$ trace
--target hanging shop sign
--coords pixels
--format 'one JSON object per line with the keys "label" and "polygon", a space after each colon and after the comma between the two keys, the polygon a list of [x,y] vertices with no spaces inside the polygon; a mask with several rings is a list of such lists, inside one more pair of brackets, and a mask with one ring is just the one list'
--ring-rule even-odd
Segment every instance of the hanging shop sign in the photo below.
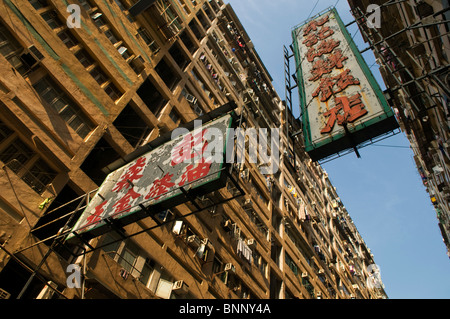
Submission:
{"label": "hanging shop sign", "polygon": [[319,160],[347,149],[354,148],[359,144],[393,130],[398,127],[394,114],[384,97],[383,93],[345,27],[336,10],[334,8],[295,28],[292,33],[299,85],[300,101],[306,151],[313,160]]}
{"label": "hanging shop sign", "polygon": [[[89,203],[69,235],[68,239],[80,234],[85,239],[96,237],[110,230],[113,225],[122,227],[152,214],[156,215],[163,210],[176,206],[189,200],[188,194],[195,196],[206,194],[223,187],[227,181],[225,152],[228,142],[233,142],[229,133],[233,120],[232,116],[228,114],[203,125],[198,125],[191,131],[178,129],[172,133],[172,139],[109,174]],[[208,147],[214,144],[214,148]]]}

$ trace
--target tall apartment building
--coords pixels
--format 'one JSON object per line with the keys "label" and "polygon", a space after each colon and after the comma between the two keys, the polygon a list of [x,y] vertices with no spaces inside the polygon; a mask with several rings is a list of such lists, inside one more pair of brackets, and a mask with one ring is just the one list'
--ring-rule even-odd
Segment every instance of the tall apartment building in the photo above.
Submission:
{"label": "tall apartment building", "polygon": [[[365,39],[375,53],[381,74],[390,93],[391,103],[395,109],[399,123],[411,144],[419,174],[435,208],[439,226],[447,252],[450,258],[450,157],[449,153],[450,83],[449,72],[450,60],[449,21],[450,13],[449,0],[435,1],[430,0],[420,1],[357,1],[349,0],[354,16]],[[378,27],[372,28],[367,26],[366,20],[374,22],[374,17],[367,13],[367,7],[371,4],[380,5],[377,14],[379,14]]]}
{"label": "tall apartment building", "polygon": [[[0,15],[0,161],[2,168],[0,172],[0,291],[3,298],[199,298],[387,298],[381,283],[376,280],[373,256],[361,237],[323,169],[308,158],[299,141],[289,144],[285,129],[286,115],[284,104],[271,84],[272,79],[231,6],[219,0],[160,0],[156,1],[104,0],[3,0]],[[87,203],[112,170],[135,159],[136,155],[181,125],[187,124],[199,117],[206,120],[212,110],[223,110],[232,104],[245,127],[280,128],[280,168],[274,175],[262,175],[257,165],[247,158],[243,165],[231,165],[230,170],[238,184],[229,181],[226,187],[158,213],[162,226],[155,228],[155,217],[149,217],[123,227],[111,223],[111,232],[76,245],[60,236],[74,225]],[[79,264],[82,275],[81,288],[71,287],[72,264]],[[288,134],[298,131],[298,121],[292,121]],[[70,4],[79,5],[81,17],[77,26],[76,11]]]}

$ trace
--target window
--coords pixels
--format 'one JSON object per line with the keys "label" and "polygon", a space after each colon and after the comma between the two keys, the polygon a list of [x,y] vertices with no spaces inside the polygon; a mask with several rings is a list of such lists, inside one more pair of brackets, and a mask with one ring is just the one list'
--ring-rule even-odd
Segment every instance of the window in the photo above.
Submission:
{"label": "window", "polygon": [[81,5],[86,11],[90,10],[93,6],[90,4],[88,0],[78,0]]}
{"label": "window", "polygon": [[161,16],[165,19],[166,23],[165,27],[169,29],[173,34],[177,34],[182,28],[180,20],[175,10],[173,10],[169,1],[167,0],[159,0],[156,2],[156,6]]}
{"label": "window", "polygon": [[193,20],[189,23],[189,26],[191,30],[194,34],[198,40],[198,41],[202,41],[201,40],[204,36],[203,32],[200,30],[198,24],[195,19],[191,19]]}
{"label": "window", "polygon": [[122,93],[113,83],[109,83],[104,89],[105,91],[108,95],[113,101],[116,101],[121,97]]}
{"label": "window", "polygon": [[2,122],[0,120],[0,143],[4,141],[7,137],[11,136],[14,132],[13,130],[12,130]]}
{"label": "window", "polygon": [[155,70],[170,90],[173,90],[179,82],[180,82],[181,78],[166,61],[165,59],[162,59],[155,68]]}
{"label": "window", "polygon": [[129,103],[123,110],[113,123],[114,125],[128,142],[135,148],[139,146],[150,133],[152,129],[149,127],[143,119],[134,109]]}
{"label": "window", "polygon": [[180,33],[179,37],[182,41],[191,54],[193,54],[197,49],[196,45],[194,44],[186,29],[184,31]]}
{"label": "window", "polygon": [[18,173],[21,168],[30,160],[35,153],[24,143],[18,138],[17,138],[9,144],[4,150],[0,156],[1,161],[6,165],[12,170],[17,173]]}
{"label": "window", "polygon": [[24,64],[20,56],[23,51],[23,47],[20,44],[3,24],[0,21],[0,52],[17,71],[21,74],[23,74],[29,70],[26,64]]}
{"label": "window", "polygon": [[209,0],[209,2],[213,9],[215,13],[218,13],[220,10],[219,6],[217,2],[217,0]]}
{"label": "window", "polygon": [[90,72],[91,76],[95,79],[98,84],[101,85],[106,82],[108,81],[108,77],[105,74],[101,69],[100,67],[96,66]]}
{"label": "window", "polygon": [[64,26],[58,16],[56,11],[52,10],[41,14],[42,17],[52,29],[56,29]]}
{"label": "window", "polygon": [[182,8],[185,14],[188,15],[190,14],[190,10],[188,6],[186,4],[184,0],[177,0],[179,4]]}
{"label": "window", "polygon": [[87,136],[94,126],[92,122],[88,118],[66,93],[62,91],[58,85],[48,76],[45,76],[33,85],[36,91],[42,99],[56,111],[62,118],[79,136],[83,138]]}
{"label": "window", "polygon": [[180,119],[178,112],[177,113],[176,109],[172,109],[172,110],[169,115],[169,116],[175,124],[178,124]]}
{"label": "window", "polygon": [[172,292],[173,282],[172,277],[162,270],[162,268],[156,262],[146,255],[144,251],[140,247],[130,240],[118,241],[119,238],[117,234],[109,233],[104,237],[103,244],[103,249],[107,255],[108,255],[121,266],[126,273],[130,274],[151,290],[158,296],[162,298],[168,299],[172,297]]}
{"label": "window", "polygon": [[192,70],[191,73],[192,74],[194,79],[196,80],[198,84],[202,89],[205,93],[208,98],[215,104],[216,104],[214,95],[213,94],[209,88],[203,81],[200,76],[197,72],[196,70]]}
{"label": "window", "polygon": [[193,110],[195,115],[200,116],[202,116],[204,113],[203,107],[200,104],[200,103],[195,96],[191,94],[191,93],[187,88],[183,88],[182,92],[181,92],[183,96],[184,96],[191,106]]}
{"label": "window", "polygon": [[56,174],[50,167],[46,162],[39,158],[29,169],[23,176],[22,179],[39,194],[43,193],[45,189],[45,186],[52,182],[52,181],[56,176]]}
{"label": "window", "polygon": [[79,51],[75,54],[76,57],[85,68],[87,68],[95,63],[94,62],[94,61],[84,48]]}
{"label": "window", "polygon": [[172,57],[180,68],[182,70],[184,70],[189,63],[189,61],[181,47],[180,48],[179,44],[175,43],[169,50],[169,52]]}
{"label": "window", "polygon": [[208,22],[205,16],[202,11],[199,11],[196,16],[197,16],[198,19],[205,30],[208,30],[210,26],[209,20]]}
{"label": "window", "polygon": [[290,256],[286,251],[285,253],[285,261],[286,263],[296,276],[297,274],[298,276],[298,268],[297,266]]}
{"label": "window", "polygon": [[96,62],[89,54],[85,49],[82,49],[76,53],[75,56],[86,69],[94,65],[94,66],[89,72],[90,74],[99,85],[103,87],[104,90],[113,101],[117,100],[122,96],[122,92],[111,82],[109,78],[105,73],[100,66],[96,65]]}
{"label": "window", "polygon": [[91,17],[94,22],[95,25],[99,28],[100,28],[105,25],[106,25],[106,21],[102,18],[102,13],[97,13],[99,12],[92,14]]}
{"label": "window", "polygon": [[108,30],[104,32],[105,35],[113,45],[118,42],[119,42],[119,41],[112,31],[110,30]]}
{"label": "window", "polygon": [[152,113],[157,117],[158,117],[161,110],[167,104],[168,100],[164,98],[157,88],[153,84],[148,77],[137,91],[139,96],[144,102]]}
{"label": "window", "polygon": [[210,21],[213,21],[215,17],[207,3],[205,2],[202,8],[203,8],[204,11],[208,17]]}
{"label": "window", "polygon": [[129,49],[124,46],[120,46],[118,49],[119,55],[120,53],[122,57],[126,60],[131,56],[128,51],[128,50]]}
{"label": "window", "polygon": [[29,0],[30,4],[37,10],[39,10],[40,9],[48,6],[48,4],[46,0]]}
{"label": "window", "polygon": [[141,28],[138,29],[138,33],[144,41],[149,48],[153,54],[156,54],[158,52],[160,48],[156,42],[150,35],[146,29],[141,27]]}
{"label": "window", "polygon": [[46,186],[53,181],[57,174],[52,168],[18,137],[8,139],[6,138],[17,134],[0,121],[0,160],[15,173],[38,194],[42,194],[45,190]]}
{"label": "window", "polygon": [[58,36],[68,48],[74,47],[75,46],[79,43],[77,39],[73,36],[71,32],[67,30],[64,30],[60,32],[59,31]]}

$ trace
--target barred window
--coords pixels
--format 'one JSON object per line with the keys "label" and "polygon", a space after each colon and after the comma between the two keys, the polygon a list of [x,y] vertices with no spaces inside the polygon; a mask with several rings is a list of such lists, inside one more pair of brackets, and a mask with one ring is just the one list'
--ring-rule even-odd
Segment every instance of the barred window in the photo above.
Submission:
{"label": "barred window", "polygon": [[85,138],[92,129],[94,125],[78,106],[49,76],[45,76],[36,83],[33,86],[40,97],[54,109],[62,118],[80,137]]}
{"label": "barred window", "polygon": [[[39,194],[42,194],[45,190],[47,185],[53,181],[57,174],[42,158],[17,136],[17,133],[12,130],[4,123],[0,121],[0,161],[2,162],[18,176],[35,191]],[[5,138],[9,136],[13,138]],[[17,137],[12,137],[14,135]]]}

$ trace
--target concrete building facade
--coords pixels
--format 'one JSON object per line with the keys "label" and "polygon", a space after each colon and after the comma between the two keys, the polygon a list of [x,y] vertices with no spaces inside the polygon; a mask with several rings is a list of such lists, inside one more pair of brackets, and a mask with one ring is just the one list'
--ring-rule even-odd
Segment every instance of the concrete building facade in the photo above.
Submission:
{"label": "concrete building facade", "polygon": [[[272,86],[272,80],[232,7],[219,0],[161,0],[155,1],[105,0],[3,0],[0,15],[0,185],[0,291],[3,298],[83,298],[87,299],[116,298],[277,299],[302,298],[387,298],[380,281],[374,280],[374,259],[324,170],[308,158],[299,141],[293,144],[285,129],[286,115],[284,103]],[[162,212],[167,223],[149,230],[155,223],[152,218],[147,218],[79,245],[69,244],[61,236],[73,225],[94,193],[117,164],[130,162],[132,154],[161,136],[231,102],[238,107],[234,110],[243,120],[243,127],[280,128],[280,168],[274,175],[262,175],[257,164],[251,163],[248,157],[243,165],[231,165],[244,195],[228,201],[238,191],[233,184]],[[83,275],[80,289],[69,282],[71,265],[78,265]],[[287,132],[291,134],[299,130],[299,122],[293,121]],[[205,208],[187,217],[183,217],[199,208]]]}
{"label": "concrete building facade", "polygon": [[[448,256],[450,257],[450,201],[449,133],[449,101],[450,95],[449,68],[450,64],[449,19],[449,4],[448,0],[438,1],[358,1],[348,0],[354,16],[365,39],[376,56],[382,76],[388,89],[391,105],[396,111],[397,118],[411,145],[417,168],[435,209],[439,227]],[[377,5],[376,14],[378,18],[366,12],[369,5]],[[375,27],[368,27],[367,22],[377,22]]]}

